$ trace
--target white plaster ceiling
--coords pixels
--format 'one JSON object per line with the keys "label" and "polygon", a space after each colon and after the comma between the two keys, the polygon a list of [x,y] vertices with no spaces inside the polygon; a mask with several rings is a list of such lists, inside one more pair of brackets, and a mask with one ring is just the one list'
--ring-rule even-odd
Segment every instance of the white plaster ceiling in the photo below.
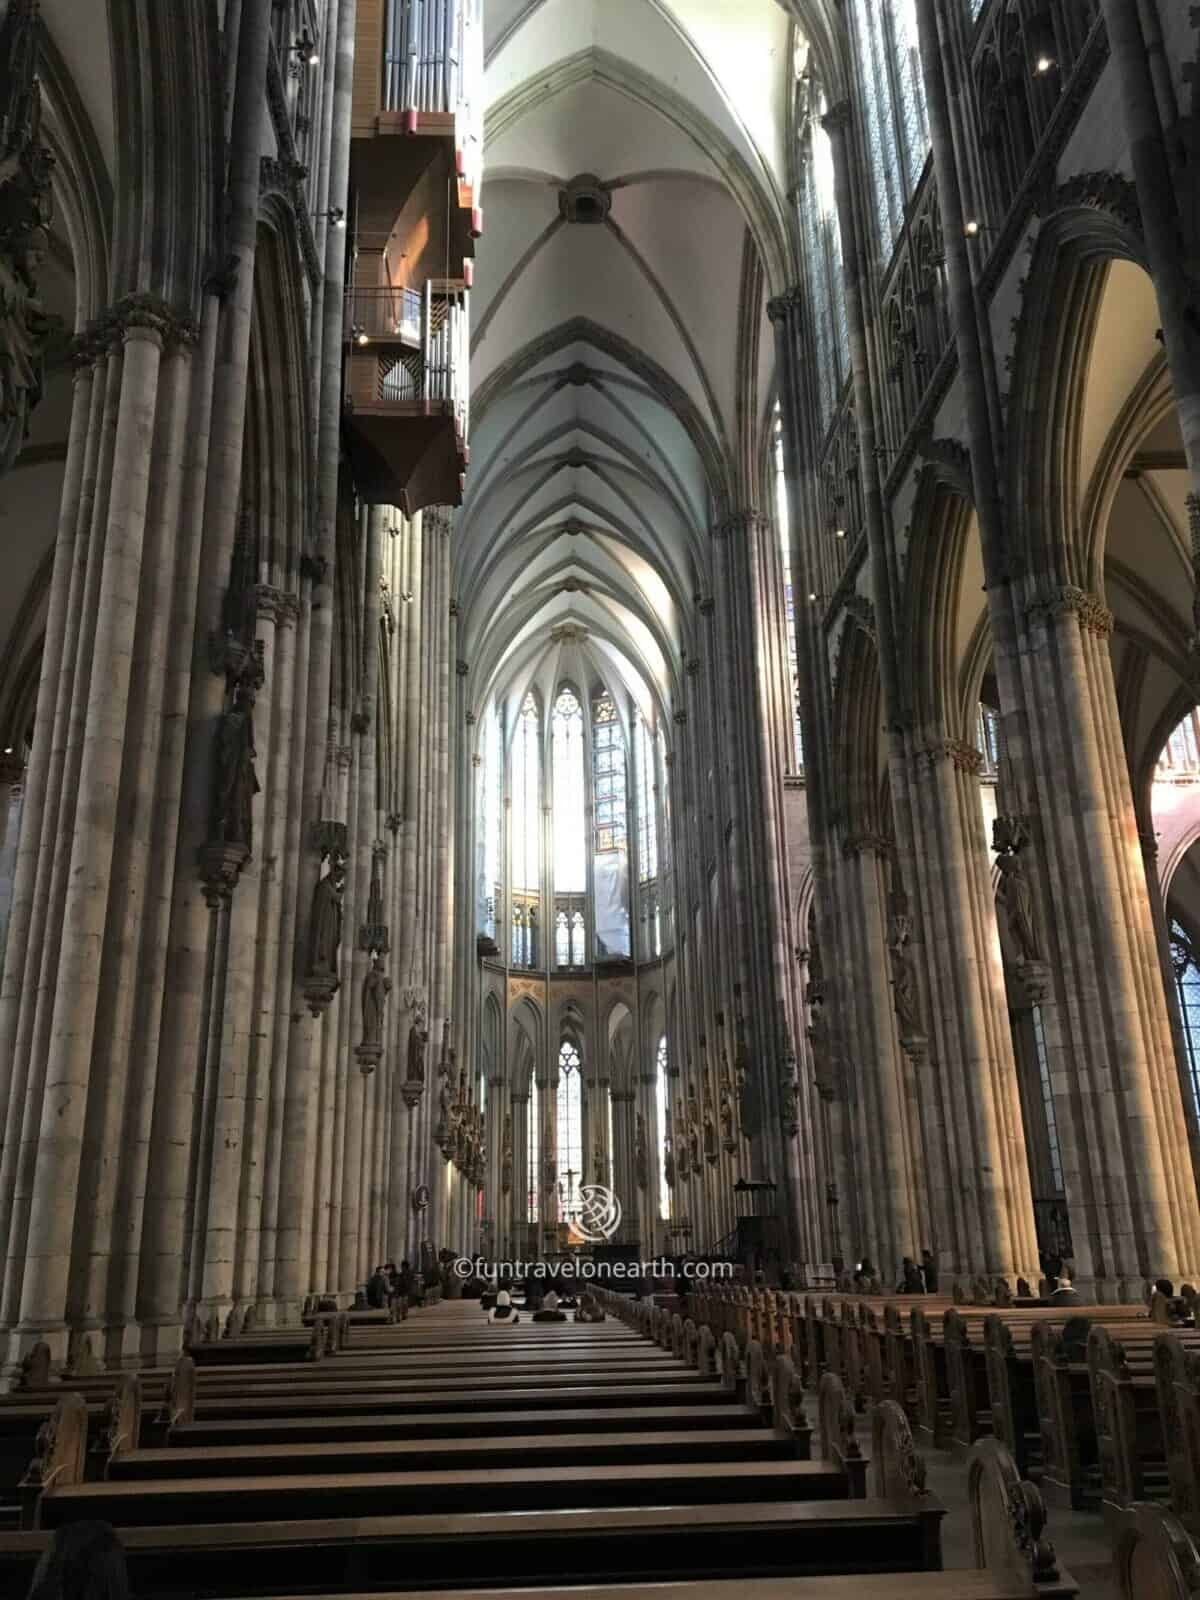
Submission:
{"label": "white plaster ceiling", "polygon": [[[765,314],[766,299],[789,281],[782,174],[789,19],[775,0],[488,0],[484,234],[478,245],[472,305],[472,460],[456,540],[461,655],[469,662],[468,697],[478,713],[492,695],[514,697],[558,658],[549,633],[566,622],[587,630],[592,669],[605,660],[639,703],[648,695],[659,721],[678,696],[695,598],[706,596],[712,520],[757,498],[743,480],[770,409],[774,342]],[[559,207],[562,190],[589,174],[612,200],[603,223],[569,223]],[[745,281],[752,281],[755,303],[746,318],[738,313]]]}

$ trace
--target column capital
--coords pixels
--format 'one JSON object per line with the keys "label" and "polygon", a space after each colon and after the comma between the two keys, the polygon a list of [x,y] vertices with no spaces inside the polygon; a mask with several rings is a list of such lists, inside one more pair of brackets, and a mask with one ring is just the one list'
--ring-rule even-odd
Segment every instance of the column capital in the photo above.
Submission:
{"label": "column capital", "polygon": [[798,285],[794,285],[768,301],[767,311],[770,322],[776,325],[790,321],[801,313],[804,302],[803,289]]}
{"label": "column capital", "polygon": [[719,522],[713,525],[711,531],[713,538],[733,538],[738,536],[747,537],[756,533],[766,526],[767,519],[755,508],[749,507],[730,512]]}
{"label": "column capital", "polygon": [[831,135],[843,132],[849,127],[852,119],[852,103],[848,97],[837,102],[828,108],[821,120],[823,129]]}
{"label": "column capital", "polygon": [[1113,631],[1114,619],[1113,614],[1096,595],[1072,585],[1057,585],[1044,590],[1026,605],[1025,612],[1027,620],[1033,623],[1067,615],[1075,616],[1082,631],[1089,632],[1099,637],[1109,637]]}
{"label": "column capital", "polygon": [[255,605],[258,615],[271,617],[278,626],[294,625],[299,615],[299,596],[264,583],[256,586],[252,592]]}
{"label": "column capital", "polygon": [[175,311],[166,301],[152,294],[139,293],[129,295],[116,302],[96,319],[85,336],[110,346],[126,342],[133,337],[148,338],[164,347],[193,346],[199,339],[199,328],[192,319]]}
{"label": "column capital", "polygon": [[927,762],[931,769],[944,761],[950,761],[957,770],[977,777],[983,766],[983,754],[974,746],[962,740],[948,738],[934,741],[913,751],[914,759],[917,763]]}

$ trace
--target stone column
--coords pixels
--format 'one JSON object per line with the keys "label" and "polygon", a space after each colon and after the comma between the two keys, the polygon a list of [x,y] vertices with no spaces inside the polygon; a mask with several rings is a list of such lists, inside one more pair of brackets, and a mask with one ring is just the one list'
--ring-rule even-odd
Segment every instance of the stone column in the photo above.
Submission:
{"label": "stone column", "polygon": [[120,781],[149,485],[149,441],[153,432],[162,346],[162,322],[156,317],[130,313],[124,332],[122,383],[113,459],[113,486],[109,507],[78,784],[76,824],[73,834],[43,1100],[21,1296],[21,1321],[13,1359],[45,1333],[57,1358],[65,1355],[65,1317],[76,1187],[83,1140]]}

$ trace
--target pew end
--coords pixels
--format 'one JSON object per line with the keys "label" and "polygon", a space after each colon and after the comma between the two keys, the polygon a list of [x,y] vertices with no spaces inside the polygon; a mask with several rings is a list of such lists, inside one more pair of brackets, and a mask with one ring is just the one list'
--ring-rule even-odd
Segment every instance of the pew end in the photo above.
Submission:
{"label": "pew end", "polygon": [[[996,1438],[984,1438],[973,1447],[968,1472],[968,1486],[977,1567],[1020,1576],[1042,1600],[1074,1600],[1079,1589],[1069,1574],[1059,1567],[1052,1542],[1045,1538],[1046,1514],[1041,1494],[1033,1484],[1021,1478],[1010,1453]],[[1150,1600],[1148,1592],[1142,1591],[1139,1600]]]}
{"label": "pew end", "polygon": [[18,1488],[22,1529],[39,1528],[42,1495],[47,1489],[75,1486],[85,1481],[87,1455],[88,1415],[86,1403],[78,1393],[67,1393],[57,1403],[54,1410],[38,1431],[35,1454]]}
{"label": "pew end", "polygon": [[1123,1600],[1194,1600],[1200,1593],[1200,1551],[1194,1538],[1177,1515],[1164,1507],[1144,1503],[1131,1506],[1122,1516],[1116,1532],[1114,1556],[1115,1574]]}

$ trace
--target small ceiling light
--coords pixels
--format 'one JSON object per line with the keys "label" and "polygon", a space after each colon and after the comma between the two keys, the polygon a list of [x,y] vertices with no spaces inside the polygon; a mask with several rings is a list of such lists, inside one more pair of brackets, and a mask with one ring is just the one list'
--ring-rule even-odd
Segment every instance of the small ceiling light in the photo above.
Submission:
{"label": "small ceiling light", "polygon": [[1054,58],[1047,54],[1043,53],[1038,55],[1035,61],[1035,72],[1039,75],[1044,75],[1052,71],[1056,64]]}
{"label": "small ceiling light", "polygon": [[981,225],[977,219],[969,219],[964,226],[964,232],[967,237],[974,237],[978,236],[981,230]]}
{"label": "small ceiling light", "polygon": [[320,56],[315,43],[306,31],[301,36],[301,40],[290,48],[299,59],[310,67],[314,67],[319,64]]}
{"label": "small ceiling light", "polygon": [[356,335],[356,341],[359,346],[365,346],[369,344],[370,340],[368,333],[361,328]]}
{"label": "small ceiling light", "polygon": [[846,530],[842,527],[838,527],[835,531],[835,537],[839,539],[846,539]]}
{"label": "small ceiling light", "polygon": [[819,598],[816,592],[810,592],[808,597],[810,602],[816,602]]}
{"label": "small ceiling light", "polygon": [[3,752],[5,755],[9,755],[13,754],[13,747],[5,747]]}

